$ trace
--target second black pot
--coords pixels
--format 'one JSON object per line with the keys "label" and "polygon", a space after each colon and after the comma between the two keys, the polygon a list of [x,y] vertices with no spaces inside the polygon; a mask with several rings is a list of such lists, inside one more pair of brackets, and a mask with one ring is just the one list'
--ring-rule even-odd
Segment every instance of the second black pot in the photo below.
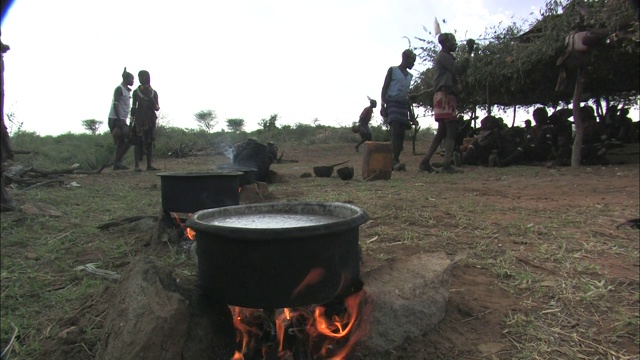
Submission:
{"label": "second black pot", "polygon": [[164,172],[156,174],[161,177],[161,186],[162,206],[164,212],[193,213],[200,210],[216,208],[235,205],[239,205],[239,180],[242,174],[241,172],[223,171],[214,171],[210,172]]}

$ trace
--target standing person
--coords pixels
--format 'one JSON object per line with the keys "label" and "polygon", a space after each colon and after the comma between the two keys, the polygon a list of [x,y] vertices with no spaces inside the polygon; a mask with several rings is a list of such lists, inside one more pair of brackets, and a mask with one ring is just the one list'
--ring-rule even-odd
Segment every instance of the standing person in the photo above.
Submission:
{"label": "standing person", "polygon": [[139,165],[146,153],[147,164],[146,171],[154,171],[159,169],[152,166],[152,150],[154,145],[157,116],[156,112],[159,111],[158,93],[150,86],[150,76],[149,72],[145,70],[141,70],[138,74],[140,85],[133,91],[133,99],[131,111],[132,120],[131,133],[131,141],[134,146],[135,166],[134,171],[138,172],[142,171]]}
{"label": "standing person", "polygon": [[629,116],[629,109],[624,107],[619,110],[619,114],[617,120],[619,127],[619,132],[616,137],[619,140],[624,143],[632,143],[634,138],[633,125],[633,120]]}
{"label": "standing person", "polygon": [[373,109],[377,108],[377,104],[376,100],[369,98],[370,105],[364,108],[359,118],[359,134],[362,140],[355,146],[356,152],[359,152],[359,148],[364,142],[372,140],[372,134],[369,126],[373,113]]}
{"label": "standing person", "polygon": [[434,96],[434,117],[438,124],[437,130],[429,149],[419,165],[420,170],[432,173],[434,169],[430,162],[432,157],[445,137],[445,156],[441,172],[458,173],[463,171],[451,165],[457,131],[459,127],[456,104],[458,94],[461,89],[458,80],[458,76],[465,72],[468,67],[471,54],[475,43],[472,39],[467,41],[467,52],[461,62],[457,62],[452,53],[456,51],[457,45],[455,36],[450,33],[443,33],[438,36],[438,41],[441,46],[441,50],[437,55],[434,62],[434,87],[436,92]]}
{"label": "standing person", "polygon": [[0,40],[1,56],[0,62],[1,70],[1,79],[0,83],[1,93],[1,107],[0,111],[1,123],[1,144],[0,153],[1,157],[0,162],[0,181],[1,183],[0,212],[11,211],[15,210],[15,204],[9,195],[7,189],[6,191],[4,174],[5,166],[5,162],[14,158],[14,153],[11,146],[9,134],[4,121],[4,55],[10,48],[8,45],[4,44]]}
{"label": "standing person", "polygon": [[115,161],[113,170],[126,170],[130,169],[122,163],[123,158],[130,146],[128,135],[129,135],[129,130],[127,122],[129,115],[131,104],[131,87],[134,82],[134,75],[128,72],[125,66],[122,76],[122,83],[116,87],[113,96],[112,105],[109,112],[108,125],[116,147]]}
{"label": "standing person", "polygon": [[415,124],[415,119],[412,114],[409,98],[409,91],[413,75],[408,70],[413,68],[416,60],[416,54],[410,49],[405,49],[402,54],[402,60],[400,66],[393,66],[388,69],[381,92],[381,114],[390,127],[392,138],[393,160],[393,169],[397,171],[401,170],[405,170],[405,165],[401,163],[399,157],[403,149],[405,131],[410,129],[412,124]]}

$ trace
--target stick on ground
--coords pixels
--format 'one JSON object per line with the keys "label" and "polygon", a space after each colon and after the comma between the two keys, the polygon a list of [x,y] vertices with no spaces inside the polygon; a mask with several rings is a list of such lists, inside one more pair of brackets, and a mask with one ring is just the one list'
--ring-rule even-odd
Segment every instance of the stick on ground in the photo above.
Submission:
{"label": "stick on ground", "polygon": [[98,229],[103,231],[104,230],[115,227],[135,222],[140,220],[147,219],[157,220],[159,216],[147,215],[138,215],[124,218],[117,220],[105,223],[97,226]]}

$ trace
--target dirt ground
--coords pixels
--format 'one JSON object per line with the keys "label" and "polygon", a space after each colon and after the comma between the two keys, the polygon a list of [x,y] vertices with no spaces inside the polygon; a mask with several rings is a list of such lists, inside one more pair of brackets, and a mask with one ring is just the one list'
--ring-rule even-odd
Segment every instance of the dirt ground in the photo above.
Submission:
{"label": "dirt ground", "polygon": [[[627,220],[639,217],[639,174],[637,146],[632,148],[625,164],[576,168],[548,168],[544,166],[520,166],[502,169],[464,166],[464,173],[453,175],[420,173],[417,168],[421,155],[411,155],[411,144],[407,143],[407,150],[401,159],[407,164],[407,171],[393,173],[391,181],[362,182],[362,155],[355,152],[352,144],[318,145],[279,145],[287,162],[271,165],[278,174],[278,182],[271,185],[267,201],[315,200],[348,202],[361,207],[369,213],[370,221],[361,227],[360,237],[364,258],[362,270],[367,271],[416,253],[444,251],[449,254],[466,253],[467,258],[455,266],[445,318],[438,327],[418,338],[408,340],[399,348],[379,356],[384,359],[638,358],[638,287],[639,281],[638,230],[615,226]],[[149,214],[156,214],[160,203],[159,178],[152,173],[114,172],[107,170],[101,175],[73,179],[84,187],[103,191],[117,183],[123,186],[149,190],[158,197],[147,206]],[[156,166],[169,171],[204,170],[229,160],[219,154],[179,159],[158,159]],[[341,181],[335,173],[331,178],[300,178],[301,173],[311,173],[314,165],[327,165],[348,160],[356,175],[352,181]],[[88,354],[76,347],[74,351],[48,354],[50,359],[84,359]],[[171,251],[165,247],[144,247],[145,234],[132,237],[141,254],[150,251]],[[580,290],[593,281],[610,286],[599,292]],[[94,304],[108,304],[107,295],[95,296]],[[15,197],[19,204],[31,200],[28,192]],[[87,250],[85,262],[96,255]],[[428,145],[418,143],[418,153]],[[627,327],[620,329],[621,317]]]}
{"label": "dirt ground", "polygon": [[[545,238],[546,221],[553,223],[557,213],[562,217],[575,213],[577,218],[567,220],[568,232],[593,233],[613,238],[621,233],[614,226],[630,218],[638,218],[639,208],[638,146],[610,155],[611,161],[627,163],[605,167],[562,168],[550,169],[543,166],[521,166],[504,169],[477,167],[464,167],[465,173],[459,175],[427,174],[416,171],[422,155],[412,155],[410,146],[401,159],[407,164],[407,171],[393,173],[392,180],[400,184],[386,184],[383,180],[370,185],[377,192],[391,192],[380,205],[398,212],[385,217],[373,216],[372,222],[382,222],[377,226],[386,227],[383,241],[393,244],[400,240],[391,234],[399,235],[416,225],[398,213],[422,213],[423,209],[429,211],[431,229],[423,229],[424,238],[384,247],[381,251],[365,246],[365,269],[384,265],[384,259],[401,259],[414,253],[443,250],[451,254],[469,251],[473,253],[478,244],[489,239],[477,237],[479,233],[458,224],[454,219],[465,215],[455,214],[456,206],[482,206],[468,211],[459,211],[477,217],[469,225],[477,221],[486,222],[492,230],[489,235],[493,240],[490,245],[514,250],[516,266],[525,268],[545,279],[558,277],[561,266],[547,262],[530,252],[543,245],[530,242],[508,228],[522,221],[528,226],[540,229],[542,236],[536,236],[535,241],[557,241],[555,237]],[[475,255],[470,254],[470,260],[454,268],[445,318],[438,327],[420,338],[408,340],[401,348],[382,355],[381,359],[418,359],[535,358],[513,344],[505,334],[505,321],[511,314],[543,312],[547,306],[523,294],[510,289],[481,261],[474,261]],[[631,283],[631,290],[637,294],[639,273],[638,246],[638,230],[625,231],[623,239],[630,240],[636,256],[626,257],[604,252],[586,259],[609,277]],[[311,165],[325,165],[348,159],[355,169],[356,181],[360,181],[361,160],[357,154],[351,154],[350,149],[326,148],[323,153],[291,149],[301,163],[292,166],[284,173],[295,175]],[[638,358],[638,336],[617,343],[625,354]],[[588,214],[577,214],[590,207],[604,210],[594,212],[595,217],[586,222],[574,220]],[[370,227],[364,226],[361,242],[375,236]],[[540,358],[573,358],[567,354],[553,352]],[[438,236],[448,226],[458,234],[444,235],[445,241],[439,241]],[[297,196],[296,190],[289,196],[276,191],[276,196],[283,199]],[[341,185],[335,174],[325,184]],[[634,301],[630,310],[638,318],[638,302]],[[473,205],[465,205],[465,198],[475,198]],[[417,153],[427,145],[417,144]],[[377,209],[368,208],[369,213],[377,214]],[[442,159],[437,156],[432,161],[436,162]],[[285,166],[275,165],[277,171]],[[491,256],[501,253],[489,251]]]}

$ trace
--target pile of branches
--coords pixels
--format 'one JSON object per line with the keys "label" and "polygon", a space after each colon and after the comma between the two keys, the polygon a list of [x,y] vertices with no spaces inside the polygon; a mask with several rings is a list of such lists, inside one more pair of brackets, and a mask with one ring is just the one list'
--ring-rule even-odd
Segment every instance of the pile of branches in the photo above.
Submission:
{"label": "pile of branches", "polygon": [[7,168],[2,174],[7,185],[13,185],[23,191],[46,185],[54,184],[63,185],[64,181],[63,176],[70,174],[100,174],[108,165],[104,165],[97,169],[98,170],[88,171],[79,169],[80,165],[79,164],[75,164],[67,168],[49,170],[39,169],[32,166],[28,166],[18,165]]}
{"label": "pile of branches", "polygon": [[204,154],[208,152],[214,151],[216,150],[211,147],[196,146],[191,144],[180,144],[178,147],[168,152],[168,157],[179,158],[184,158],[192,156],[196,156]]}

